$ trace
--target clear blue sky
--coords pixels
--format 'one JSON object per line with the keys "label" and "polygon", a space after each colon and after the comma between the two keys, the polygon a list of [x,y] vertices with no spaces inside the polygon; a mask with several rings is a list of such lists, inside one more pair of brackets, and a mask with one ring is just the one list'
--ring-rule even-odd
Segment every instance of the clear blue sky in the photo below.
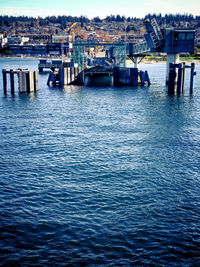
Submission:
{"label": "clear blue sky", "polygon": [[82,15],[86,16],[90,18],[97,16],[103,18],[107,16],[112,14],[116,15],[117,14],[134,17],[144,17],[148,13],[159,13],[163,14],[170,13],[190,13],[194,15],[200,15],[200,0],[136,0],[77,0],[0,0],[0,15],[24,15],[37,17],[39,16],[44,17],[50,15],[67,15],[78,16]]}

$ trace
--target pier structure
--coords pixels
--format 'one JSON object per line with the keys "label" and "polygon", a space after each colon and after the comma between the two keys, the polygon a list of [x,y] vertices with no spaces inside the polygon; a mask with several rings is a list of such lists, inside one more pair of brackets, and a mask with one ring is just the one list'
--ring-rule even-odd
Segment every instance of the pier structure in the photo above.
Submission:
{"label": "pier structure", "polygon": [[[139,62],[138,59],[139,57],[143,58],[145,56],[140,53],[146,52],[150,50],[146,42],[143,42],[139,45],[132,45],[125,43],[117,42],[119,43],[102,42],[104,43],[97,42],[93,42],[89,43],[85,42],[77,42],[73,44],[73,61],[74,65],[78,66],[84,69],[83,74],[84,77],[88,77],[92,78],[100,76],[113,76],[113,86],[128,86],[130,85],[135,86],[147,84],[150,85],[150,80],[147,72],[139,71],[137,67]],[[106,57],[100,63],[98,66],[99,61],[98,58],[94,59],[97,65],[86,67],[87,63],[87,59],[86,48],[91,47],[95,48],[96,46],[106,48]],[[126,68],[126,62],[127,56],[133,59],[134,63],[134,68]],[[134,50],[135,55],[131,56]]]}
{"label": "pier structure", "polygon": [[[146,27],[146,33],[144,36],[145,40],[138,43],[114,42],[113,43],[107,42],[93,42],[81,41],[73,43],[73,59],[70,64],[70,67],[77,67],[82,68],[82,76],[90,75],[87,69],[87,62],[93,62],[86,52],[88,47],[96,48],[97,47],[102,47],[106,48],[106,55],[104,61],[100,65],[105,67],[108,62],[113,69],[114,84],[138,84],[139,79],[143,85],[146,81],[149,86],[150,82],[147,72],[140,72],[138,69],[138,65],[145,56],[150,53],[163,53],[167,54],[166,73],[166,86],[169,82],[170,63],[177,65],[179,62],[179,53],[194,53],[194,30],[170,28],[160,29],[160,28],[155,19],[150,20],[146,20],[144,23]],[[72,74],[62,74],[63,64],[59,68],[59,74],[52,74],[49,78],[49,83],[54,80],[53,85],[59,80],[60,85],[70,84],[74,80],[67,78],[61,78],[61,76],[66,77],[71,76],[73,77],[73,70],[63,70]],[[126,58],[130,58],[134,64],[134,69],[137,69],[138,76],[135,74],[137,70],[126,68]],[[97,70],[96,74],[98,77],[99,73]],[[94,70],[92,75],[95,75]],[[177,71],[176,67],[174,71]]]}
{"label": "pier structure", "polygon": [[190,77],[190,87],[189,85],[190,90],[190,94],[194,93],[193,92],[194,86],[194,78],[196,74],[195,69],[195,63],[191,63],[191,65],[190,66],[185,64],[185,62],[177,64],[170,63],[169,68],[168,87],[168,93],[171,94],[179,94],[184,92],[185,75],[185,71],[186,69],[190,69],[191,70]]}
{"label": "pier structure", "polygon": [[[143,53],[150,50],[146,42],[142,42],[140,45],[132,45],[125,43],[114,43],[102,42],[104,43],[94,42],[90,43],[84,42],[77,42],[73,44],[73,58],[72,62],[74,67],[70,67],[66,68],[60,65],[59,71],[55,71],[50,73],[47,83],[48,85],[52,84],[53,86],[57,85],[61,87],[72,84],[84,84],[86,77],[94,78],[100,76],[113,76],[113,86],[128,86],[130,85],[135,86],[142,85],[142,86],[146,84],[150,85],[150,80],[147,71],[139,71],[137,67],[139,62],[138,59],[139,57],[143,58],[144,57]],[[94,58],[93,61],[98,65],[91,66],[87,66],[87,59],[86,48],[91,47],[98,47],[107,47],[107,54],[105,58]],[[127,55],[135,61],[134,68],[127,68],[126,63]]]}
{"label": "pier structure", "polygon": [[179,63],[179,54],[182,53],[188,53],[192,54],[194,53],[195,41],[195,31],[193,30],[187,29],[169,28],[163,29],[161,30],[155,19],[150,20],[152,21],[148,20],[143,23],[145,24],[147,33],[145,34],[145,38],[148,45],[151,53],[166,53],[167,55],[166,72],[166,85],[168,84],[169,80],[170,64],[175,64],[175,65]]}
{"label": "pier structure", "polygon": [[4,94],[7,94],[8,85],[7,82],[7,76],[10,76],[10,86],[11,94],[13,94],[14,96],[15,90],[15,74],[18,78],[18,87],[19,93],[27,93],[36,92],[38,89],[38,72],[36,71],[30,71],[27,69],[19,68],[17,69],[4,69],[2,70],[3,80],[3,86]]}
{"label": "pier structure", "polygon": [[175,64],[179,64],[179,53],[194,53],[194,38],[195,32],[194,30],[186,29],[171,28],[161,29],[158,24],[155,18],[151,20],[146,20],[144,23],[146,27],[146,33],[144,36],[145,40],[141,42],[137,43],[73,43],[74,55],[74,62],[80,66],[84,66],[86,60],[85,47],[90,46],[100,46],[109,47],[107,54],[108,61],[112,62],[114,67],[126,67],[126,57],[130,58],[134,64],[135,69],[138,65],[145,56],[150,53],[164,53],[167,55],[166,72],[166,85],[168,84],[169,72],[169,67],[170,63]]}

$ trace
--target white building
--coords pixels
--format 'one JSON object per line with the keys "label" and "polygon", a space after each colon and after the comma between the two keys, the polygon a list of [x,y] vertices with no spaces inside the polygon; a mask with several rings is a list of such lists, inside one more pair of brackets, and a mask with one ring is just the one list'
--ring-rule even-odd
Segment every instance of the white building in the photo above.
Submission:
{"label": "white building", "polygon": [[6,45],[7,43],[7,38],[3,36],[5,35],[1,34],[0,35],[0,46],[2,47]]}

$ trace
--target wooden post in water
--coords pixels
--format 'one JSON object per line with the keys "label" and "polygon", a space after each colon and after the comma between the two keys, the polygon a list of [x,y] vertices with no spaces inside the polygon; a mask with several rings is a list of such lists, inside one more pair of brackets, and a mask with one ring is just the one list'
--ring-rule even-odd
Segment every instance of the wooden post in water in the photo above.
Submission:
{"label": "wooden post in water", "polygon": [[114,67],[113,74],[113,80],[114,86],[119,86],[119,67]]}
{"label": "wooden post in water", "polygon": [[79,71],[78,67],[74,67],[75,71],[75,77],[77,77],[79,73]]}
{"label": "wooden post in water", "polygon": [[47,82],[48,87],[49,86],[51,81],[52,81],[53,73],[50,69],[50,71],[49,76]]}
{"label": "wooden post in water", "polygon": [[144,71],[140,71],[139,74],[141,86],[144,86]]}
{"label": "wooden post in water", "polygon": [[28,72],[26,78],[27,76],[27,93],[33,92],[34,90],[34,75],[33,71],[30,71]]}
{"label": "wooden post in water", "polygon": [[84,85],[85,79],[85,74],[83,69],[79,74],[79,80],[81,85]]}
{"label": "wooden post in water", "polygon": [[27,72],[25,78],[26,76],[26,92],[29,93],[30,93],[30,74],[31,73]]}
{"label": "wooden post in water", "polygon": [[12,69],[10,72],[10,82],[11,90],[11,94],[14,95],[14,73]]}
{"label": "wooden post in water", "polygon": [[4,94],[8,93],[7,92],[7,75],[5,70],[2,71],[3,75],[3,84]]}
{"label": "wooden post in water", "polygon": [[184,88],[185,76],[185,62],[183,62],[182,71],[182,89],[181,87],[182,94],[184,92]]}
{"label": "wooden post in water", "polygon": [[34,71],[34,91],[36,92],[38,89],[38,71]]}
{"label": "wooden post in water", "polygon": [[74,74],[74,68],[72,67],[70,67],[70,74],[71,82],[73,82],[75,77]]}
{"label": "wooden post in water", "polygon": [[65,78],[64,80],[65,76],[65,69],[67,68],[60,67],[59,70],[59,86],[62,87],[64,86],[64,82]]}
{"label": "wooden post in water", "polygon": [[21,70],[18,74],[19,88],[19,92],[22,93],[26,93],[27,91],[27,77],[26,72],[22,71]]}
{"label": "wooden post in water", "polygon": [[175,84],[176,74],[175,65],[172,63],[170,63],[169,66],[169,76],[168,89],[168,93],[170,94],[174,94],[175,88]]}
{"label": "wooden post in water", "polygon": [[71,83],[71,77],[70,72],[70,68],[69,67],[65,69],[67,69],[67,85]]}
{"label": "wooden post in water", "polygon": [[177,94],[180,94],[181,93],[182,85],[182,63],[179,63],[178,66],[178,73],[177,88]]}
{"label": "wooden post in water", "polygon": [[191,69],[190,84],[190,93],[193,93],[194,83],[194,76],[196,75],[195,68],[195,63],[191,63]]}
{"label": "wooden post in water", "polygon": [[133,86],[138,86],[138,68],[130,68],[130,84]]}
{"label": "wooden post in water", "polygon": [[52,83],[54,87],[56,86],[56,82],[57,76],[59,74],[55,73],[53,76]]}
{"label": "wooden post in water", "polygon": [[148,86],[152,85],[151,84],[149,76],[147,71],[145,71],[145,78],[147,82]]}

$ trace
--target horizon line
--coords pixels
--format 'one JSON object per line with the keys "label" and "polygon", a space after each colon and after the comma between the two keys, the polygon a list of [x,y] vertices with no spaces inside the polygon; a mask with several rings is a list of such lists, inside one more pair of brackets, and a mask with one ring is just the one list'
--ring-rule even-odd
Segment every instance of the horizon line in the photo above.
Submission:
{"label": "horizon line", "polygon": [[48,17],[61,17],[63,16],[70,17],[74,18],[75,17],[79,18],[82,17],[86,18],[90,20],[97,18],[101,19],[102,20],[106,19],[106,18],[111,16],[115,16],[115,17],[119,15],[119,16],[127,18],[131,18],[142,19],[147,16],[149,16],[147,15],[154,16],[152,15],[164,17],[167,15],[178,16],[178,15],[185,16],[183,15],[188,16],[199,17],[200,15],[193,15],[195,14],[185,12],[181,13],[168,13],[162,14],[161,12],[159,13],[149,13],[151,12],[147,13],[142,17],[130,16],[122,14],[114,14],[106,15],[106,16],[102,18],[101,16],[88,17],[87,15],[82,15],[84,14],[79,15],[61,14],[51,14],[43,16],[34,16],[22,14],[20,15],[3,14],[0,14],[0,16],[16,17],[21,17],[36,18],[36,19],[40,18],[44,19]]}

